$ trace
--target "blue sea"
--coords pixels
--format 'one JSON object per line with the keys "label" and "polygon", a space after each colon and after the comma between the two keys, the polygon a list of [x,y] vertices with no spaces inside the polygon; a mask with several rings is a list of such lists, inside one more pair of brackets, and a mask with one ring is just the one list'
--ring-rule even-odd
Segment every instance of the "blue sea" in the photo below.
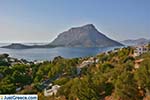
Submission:
{"label": "blue sea", "polygon": [[[70,58],[83,57],[94,56],[100,53],[110,50],[114,49],[116,47],[100,48],[73,48],[61,47],[57,47],[55,48],[41,48],[25,49],[8,49],[0,48],[0,54],[6,53],[10,55],[10,57],[21,59],[25,59],[31,61],[37,60],[39,61],[52,60],[55,58],[53,57],[61,56],[65,58]],[[9,45],[5,43],[2,44],[1,42],[0,46]]]}

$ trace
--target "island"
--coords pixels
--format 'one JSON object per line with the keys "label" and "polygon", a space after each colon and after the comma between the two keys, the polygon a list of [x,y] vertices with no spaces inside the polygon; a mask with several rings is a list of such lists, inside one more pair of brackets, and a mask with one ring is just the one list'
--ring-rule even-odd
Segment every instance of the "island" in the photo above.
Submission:
{"label": "island", "polygon": [[55,38],[52,42],[45,45],[34,45],[30,46],[19,43],[14,43],[7,46],[3,46],[2,48],[15,49],[22,49],[39,48],[45,48],[62,47],[109,47],[118,46],[122,46],[124,45],[120,43],[107,37],[107,36],[97,30],[95,26],[92,24],[86,24],[88,25],[84,25],[80,27],[75,27],[71,28],[68,30],[59,34],[56,39]]}

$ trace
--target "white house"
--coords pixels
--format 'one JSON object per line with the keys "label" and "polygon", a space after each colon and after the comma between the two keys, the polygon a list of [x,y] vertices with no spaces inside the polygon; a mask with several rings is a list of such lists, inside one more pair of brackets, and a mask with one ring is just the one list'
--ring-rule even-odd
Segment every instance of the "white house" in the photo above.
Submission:
{"label": "white house", "polygon": [[57,92],[60,87],[59,85],[55,85],[53,86],[49,89],[45,88],[47,89],[44,89],[44,96],[49,96],[56,95]]}
{"label": "white house", "polygon": [[134,56],[140,56],[140,55],[149,51],[150,51],[150,48],[149,50],[148,45],[143,45],[141,46],[136,46],[134,52]]}
{"label": "white house", "polygon": [[19,87],[17,89],[16,87],[16,92],[18,92],[23,88]]}

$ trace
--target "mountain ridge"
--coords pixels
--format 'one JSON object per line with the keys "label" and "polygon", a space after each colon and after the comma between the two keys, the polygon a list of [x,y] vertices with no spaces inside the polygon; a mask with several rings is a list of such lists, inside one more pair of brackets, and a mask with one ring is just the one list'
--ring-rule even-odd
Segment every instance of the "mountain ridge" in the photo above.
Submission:
{"label": "mountain ridge", "polygon": [[122,41],[120,41],[122,44],[130,46],[142,45],[146,44],[150,42],[150,39],[140,38],[136,39],[129,39]]}

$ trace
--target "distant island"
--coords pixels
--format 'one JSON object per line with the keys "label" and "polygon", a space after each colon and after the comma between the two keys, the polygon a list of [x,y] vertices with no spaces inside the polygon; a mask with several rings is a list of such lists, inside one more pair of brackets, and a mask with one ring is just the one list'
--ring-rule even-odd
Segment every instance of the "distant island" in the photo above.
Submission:
{"label": "distant island", "polygon": [[130,46],[142,45],[146,44],[150,42],[150,39],[140,38],[138,39],[130,39],[122,41],[121,42],[122,44]]}
{"label": "distant island", "polygon": [[61,47],[108,47],[119,46],[123,46],[122,44],[116,41],[109,38],[97,30],[93,24],[88,24],[80,27],[76,27],[72,28],[67,31],[60,33],[55,40],[48,44],[44,45],[34,45],[30,46],[18,43],[14,43],[7,46],[3,46],[2,48],[15,49],[21,49],[38,48],[44,48]]}
{"label": "distant island", "polygon": [[37,48],[52,48],[56,46],[48,45],[49,44],[45,45],[26,45],[19,43],[13,43],[7,46],[2,46],[1,48],[15,49],[24,49]]}

